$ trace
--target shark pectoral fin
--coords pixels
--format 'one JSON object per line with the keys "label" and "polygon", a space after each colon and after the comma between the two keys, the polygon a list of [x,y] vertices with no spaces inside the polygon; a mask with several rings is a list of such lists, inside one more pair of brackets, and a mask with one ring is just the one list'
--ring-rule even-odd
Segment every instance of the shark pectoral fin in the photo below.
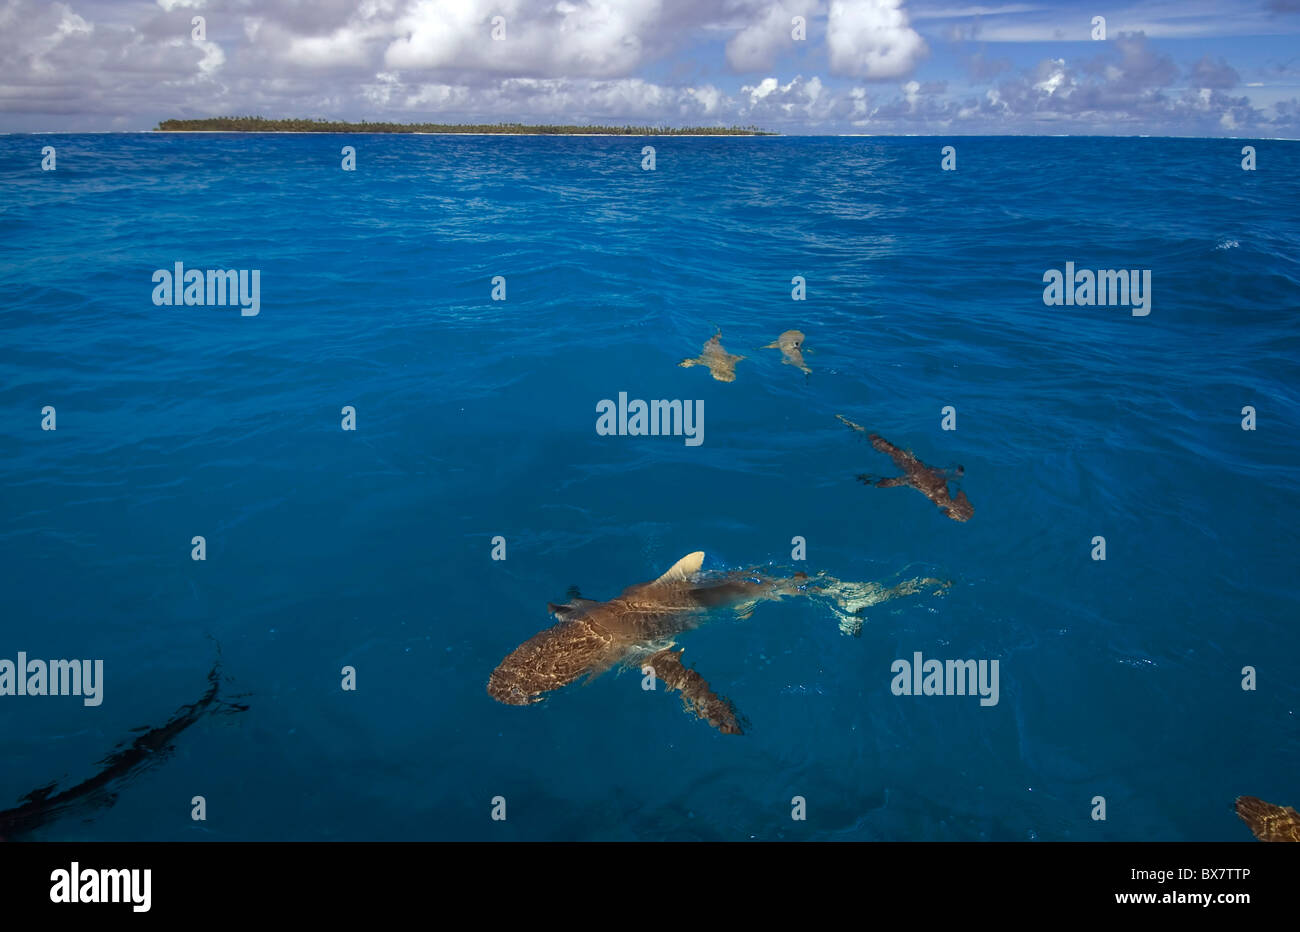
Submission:
{"label": "shark pectoral fin", "polygon": [[688,554],[679,560],[659,578],[654,581],[654,585],[685,581],[699,572],[705,555],[701,550]]}
{"label": "shark pectoral fin", "polygon": [[1244,796],[1236,799],[1235,808],[1238,815],[1248,826],[1257,839],[1270,842],[1285,841],[1300,842],[1300,814],[1293,808],[1271,804],[1255,797]]}
{"label": "shark pectoral fin", "polygon": [[725,734],[743,734],[742,724],[731,701],[714,693],[708,683],[692,669],[686,668],[681,662],[682,651],[666,649],[649,656],[643,663],[654,670],[657,678],[664,683],[667,689],[681,691],[684,709]]}

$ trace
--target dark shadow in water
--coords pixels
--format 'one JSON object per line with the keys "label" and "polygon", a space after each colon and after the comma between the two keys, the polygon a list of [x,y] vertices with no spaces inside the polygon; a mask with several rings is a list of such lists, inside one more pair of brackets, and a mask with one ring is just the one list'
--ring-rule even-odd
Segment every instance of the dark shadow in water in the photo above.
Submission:
{"label": "dark shadow in water", "polygon": [[100,771],[81,783],[56,794],[57,782],[38,788],[22,798],[22,806],[0,812],[0,841],[17,840],[40,827],[73,812],[106,808],[113,805],[121,788],[146,770],[166,760],[177,737],[206,713],[233,714],[247,710],[248,706],[218,699],[220,680],[220,653],[207,677],[209,685],[204,695],[194,703],[180,707],[170,720],[160,727],[133,729],[142,732],[128,747],[121,743],[116,750],[100,762]]}

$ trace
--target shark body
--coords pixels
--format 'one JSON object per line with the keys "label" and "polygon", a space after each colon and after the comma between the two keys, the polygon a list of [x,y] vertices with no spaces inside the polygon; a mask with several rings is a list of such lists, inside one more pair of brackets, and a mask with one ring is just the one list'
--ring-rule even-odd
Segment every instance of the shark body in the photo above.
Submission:
{"label": "shark body", "polygon": [[928,466],[909,451],[904,450],[841,415],[835,416],[853,430],[866,434],[875,449],[890,456],[905,475],[878,479],[865,474],[858,476],[860,481],[878,488],[909,486],[921,492],[952,520],[965,522],[973,516],[974,509],[963,490],[954,497],[950,495],[948,483],[951,478],[960,478],[965,472],[959,465],[954,472]]}
{"label": "shark body", "polygon": [[802,352],[805,336],[800,330],[787,330],[779,335],[776,341],[763,347],[780,349],[783,355],[783,364],[793,365],[806,374],[810,374],[811,370],[805,363]]}
{"label": "shark body", "polygon": [[707,576],[700,574],[704,552],[694,552],[682,558],[656,580],[627,587],[618,597],[605,602],[576,598],[565,604],[547,606],[559,622],[528,639],[505,658],[490,675],[486,689],[493,698],[508,705],[527,705],[541,701],[546,693],[584,677],[595,677],[615,666],[637,663],[651,668],[668,689],[681,692],[686,710],[725,734],[743,734],[742,722],[730,700],[717,695],[701,676],[681,663],[681,650],[673,650],[673,637],[699,625],[711,610],[730,606],[741,619],[749,616],[757,604],[790,596],[821,594],[833,599],[850,613],[893,596],[915,592],[920,588],[880,590],[864,600],[859,584],[846,584],[827,576],[810,577],[801,572],[783,580],[752,571]]}
{"label": "shark body", "polygon": [[718,381],[731,382],[735,380],[735,363],[747,357],[729,354],[720,343],[720,330],[704,344],[701,356],[682,360],[678,366],[687,367],[702,365],[707,366],[713,378]]}

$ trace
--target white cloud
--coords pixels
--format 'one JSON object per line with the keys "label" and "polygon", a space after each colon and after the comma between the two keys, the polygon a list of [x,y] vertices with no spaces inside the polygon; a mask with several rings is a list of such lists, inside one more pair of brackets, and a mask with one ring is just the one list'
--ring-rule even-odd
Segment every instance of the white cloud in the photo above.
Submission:
{"label": "white cloud", "polygon": [[[629,74],[646,60],[646,46],[641,34],[653,32],[661,9],[661,0],[564,0],[549,6],[517,0],[458,0],[454,3],[418,0],[395,21],[398,37],[385,49],[384,65],[399,69],[469,69],[506,74],[552,76],[612,76]],[[492,17],[503,16],[506,39],[492,39]]]}
{"label": "white cloud", "polygon": [[203,51],[203,56],[198,63],[198,68],[203,75],[210,76],[220,69],[225,62],[225,56],[221,47],[213,42],[207,41],[195,42]]}
{"label": "white cloud", "polygon": [[284,59],[293,64],[309,67],[333,67],[341,65],[364,65],[369,59],[365,36],[359,30],[342,28],[327,36],[310,36],[292,37],[284,54]]}
{"label": "white cloud", "polygon": [[833,74],[871,79],[891,79],[908,75],[928,52],[925,41],[911,26],[900,0],[831,0],[827,25],[827,44],[831,70]]}
{"label": "white cloud", "polygon": [[791,34],[793,29],[792,20],[797,13],[778,2],[768,4],[765,11],[728,41],[725,51],[727,62],[733,69],[740,72],[765,70],[772,66],[777,50],[793,42]]}
{"label": "white cloud", "polygon": [[751,104],[758,102],[778,89],[779,83],[775,77],[769,77],[762,80],[758,85],[742,87],[742,93],[749,93]]}
{"label": "white cloud", "polygon": [[741,87],[742,101],[737,112],[740,120],[755,121],[767,120],[782,123],[820,122],[829,118],[839,103],[838,95],[828,92],[819,77],[815,76],[805,80],[800,74],[783,86],[775,77],[767,77],[755,85]]}
{"label": "white cloud", "polygon": [[702,114],[706,116],[713,116],[719,112],[726,95],[717,88],[710,85],[698,88],[689,88],[685,91],[699,106]]}
{"label": "white cloud", "polygon": [[1032,87],[1050,96],[1054,94],[1067,80],[1064,59],[1054,59],[1043,63],[1040,68],[1046,67],[1046,74],[1039,79]]}
{"label": "white cloud", "polygon": [[[1049,57],[1028,68],[987,69],[953,88],[916,68],[927,50],[901,0],[261,0],[55,0],[0,0],[0,126],[7,130],[147,129],[164,117],[258,113],[270,117],[328,117],[353,120],[754,125],[784,131],[844,131],[865,125],[878,132],[934,132],[957,123],[967,132],[1148,132],[1295,135],[1300,131],[1300,103],[1283,99],[1275,83],[1257,97],[1221,52],[1250,67],[1230,46],[1210,46],[1190,54],[1124,31],[1117,16],[1110,19],[1111,41],[1076,47],[1071,61]],[[790,17],[808,16],[810,33],[806,49],[790,39]],[[195,8],[207,15],[209,40],[192,40],[190,20]],[[807,76],[781,77],[779,59],[797,59]],[[1003,9],[989,19],[1026,22],[1039,14]],[[491,40],[491,18],[506,16],[507,41]],[[1143,20],[1172,16],[1168,9],[1143,6]],[[751,72],[744,80],[728,76],[727,68]]]}

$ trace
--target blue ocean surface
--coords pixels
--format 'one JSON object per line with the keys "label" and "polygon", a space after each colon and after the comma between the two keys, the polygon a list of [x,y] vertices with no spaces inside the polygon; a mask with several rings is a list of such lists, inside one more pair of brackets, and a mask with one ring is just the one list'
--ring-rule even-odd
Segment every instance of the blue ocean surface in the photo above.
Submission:
{"label": "blue ocean surface", "polygon": [[[38,787],[87,779],[114,746],[201,696],[219,648],[224,694],[248,711],[205,718],[176,737],[171,755],[118,787],[115,805],[74,812],[34,833],[46,840],[414,839],[1250,840],[1232,808],[1236,795],[1300,804],[1299,460],[1300,456],[1300,143],[1138,138],[640,138],[145,134],[0,137],[0,658],[102,658],[103,705],[68,697],[0,696],[0,809]],[[503,706],[485,692],[488,674],[518,644],[553,623],[546,603],[612,597],[699,549],[714,571],[764,566],[881,583],[932,575],[953,586],[872,606],[856,639],[815,599],[761,603],[748,620],[726,611],[677,639],[686,660],[746,717],[744,736],[720,734],[630,669],[564,688],[534,707]],[[915,490],[866,487],[856,476],[897,470],[834,415],[846,416],[938,467],[961,465],[974,518],[953,522]],[[1043,274],[1073,261],[1079,269],[1151,269],[1150,315],[1119,307],[1045,306]],[[619,396],[704,401],[704,439],[598,435],[596,404]],[[914,657],[999,661],[1000,698],[894,695],[891,664]],[[260,308],[154,305],[154,270],[260,269]],[[739,361],[733,383],[681,366],[717,330]],[[766,346],[788,328],[805,332],[807,376]],[[941,171],[941,146],[957,147],[957,171]],[[1257,147],[1258,170],[1240,168],[1245,143]],[[57,149],[57,170],[40,170],[45,145]],[[356,172],[340,168],[345,145],[356,147]],[[206,561],[191,559],[193,537],[206,538]],[[57,430],[42,430],[43,407],[56,408]],[[193,797],[205,797],[207,820],[191,819]]]}

